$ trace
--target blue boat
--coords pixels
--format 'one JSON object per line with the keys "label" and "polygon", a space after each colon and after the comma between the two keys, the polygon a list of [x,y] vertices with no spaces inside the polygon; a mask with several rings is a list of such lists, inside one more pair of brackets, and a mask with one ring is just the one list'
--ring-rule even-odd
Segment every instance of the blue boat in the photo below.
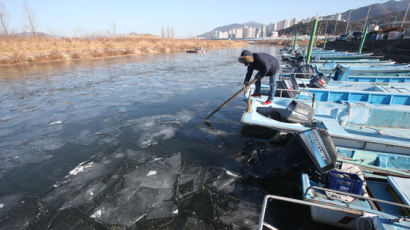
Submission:
{"label": "blue boat", "polygon": [[[406,75],[408,76],[410,73],[410,65],[406,64],[405,65],[399,64],[395,64],[393,65],[373,65],[351,66],[342,66],[340,67],[349,69],[349,72],[353,74],[360,75],[387,75],[391,74]],[[331,63],[327,63],[322,66],[323,67],[318,67],[318,70],[324,73],[333,73],[336,67],[337,67],[336,63],[332,62]]]}
{"label": "blue boat", "polygon": [[349,56],[370,56],[374,53],[364,53],[360,54],[356,53],[340,52],[327,52],[323,53],[311,54],[316,57],[333,57],[338,56],[342,57]]}
{"label": "blue boat", "polygon": [[272,113],[281,113],[289,108],[293,102],[302,103],[310,106],[313,104],[309,101],[275,97],[273,103],[269,105],[262,104],[267,98],[265,95],[260,98],[251,97],[248,101],[247,108],[241,119],[242,123],[249,125],[266,127],[288,133],[294,133],[309,130],[313,125],[327,130],[336,146],[373,151],[386,152],[399,154],[410,155],[410,110],[408,106],[398,105],[375,105],[360,103],[338,103],[326,101],[316,101],[313,103],[314,111],[314,116],[312,122],[305,124],[291,122],[282,120],[281,118],[270,117],[261,113],[261,110],[271,111]]}
{"label": "blue boat", "polygon": [[331,79],[337,81],[343,81],[364,82],[371,82],[390,83],[410,83],[410,76],[404,76],[394,75],[374,76],[356,75],[352,75],[351,77],[351,73],[350,68],[346,68],[341,71],[336,71],[335,75],[331,76]]}
{"label": "blue boat", "polygon": [[[307,174],[302,174],[302,180],[303,200],[312,203],[324,205],[328,207],[324,207],[311,206],[311,216],[314,221],[338,227],[349,229],[379,229],[410,229],[409,219],[406,219],[409,207],[410,179],[391,176],[383,177],[373,177],[368,175],[365,180],[366,185],[363,189],[363,195],[358,195],[341,192],[337,190],[325,188],[322,184],[311,180]],[[350,199],[348,200],[336,199],[340,194]]]}
{"label": "blue boat", "polygon": [[[350,103],[368,103],[374,105],[389,105],[410,106],[410,85],[397,83],[398,84],[384,85],[372,85],[367,83],[359,84],[351,84],[344,82],[330,82],[326,87],[326,89],[312,88],[302,88],[299,95],[296,96],[296,99],[312,101],[314,96],[315,101],[337,102]],[[250,86],[244,95],[247,99],[253,92],[255,86]],[[269,89],[269,85],[262,85],[261,90],[262,94],[267,95]]]}
{"label": "blue boat", "polygon": [[[410,207],[410,178],[408,174],[394,168],[380,169],[374,169],[362,164],[358,167],[347,162],[342,162],[340,169],[328,171],[328,181],[315,179],[311,178],[305,173],[301,175],[302,200],[287,197],[272,195],[266,195],[262,207],[258,229],[275,229],[274,224],[267,221],[267,207],[270,200],[278,200],[298,204],[310,206],[311,218],[316,222],[346,229],[381,229],[385,230],[406,229],[410,229],[410,220],[405,216],[408,216]],[[343,151],[347,154],[358,154],[361,160],[364,156],[367,163],[380,161],[384,164],[389,161],[391,166],[395,165],[406,170],[410,168],[410,157],[391,154],[378,153],[368,156],[369,152],[362,156],[360,151],[338,148],[338,152]],[[404,177],[398,175],[404,175]]]}
{"label": "blue boat", "polygon": [[410,156],[401,155],[389,153],[361,150],[340,147],[336,147],[338,154],[338,162],[351,164],[357,166],[361,169],[368,172],[376,174],[381,173],[388,174],[393,176],[397,176],[410,178]]}
{"label": "blue boat", "polygon": [[[407,83],[403,81],[401,82],[394,81],[392,82],[387,82],[379,81],[381,82],[360,81],[356,82],[350,81],[336,81],[330,80],[324,87],[329,90],[336,90],[334,91],[340,90],[345,92],[352,91],[357,91],[380,92],[384,92],[390,94],[395,94],[393,93],[402,94],[410,94],[410,81]],[[305,79],[297,78],[296,83],[303,88],[309,87],[310,79]],[[268,86],[264,85],[263,84],[262,89],[268,90]],[[282,79],[287,79],[286,77]],[[315,90],[316,88],[312,88]]]}
{"label": "blue boat", "polygon": [[377,56],[371,56],[374,54],[370,53],[365,53],[361,54],[353,53],[347,53],[345,54],[322,54],[312,55],[313,62],[314,61],[327,60],[331,60],[335,59],[340,60],[344,60],[349,59],[347,60],[358,59],[379,59],[383,57]]}
{"label": "blue boat", "polygon": [[323,89],[318,89],[306,88],[304,92],[301,92],[296,98],[298,99],[311,101],[312,99],[311,95],[315,95],[314,99],[317,101],[334,102],[342,102],[353,103],[357,102],[368,103],[375,105],[393,105],[410,106],[410,94],[394,93],[382,92],[354,91],[348,91],[341,89],[337,90]]}
{"label": "blue boat", "polygon": [[[359,59],[355,60],[333,59],[331,61],[336,63],[337,64],[355,64],[359,63],[368,64],[395,64],[395,62],[388,60],[370,59]],[[330,61],[328,60],[312,60],[312,62],[310,63],[314,64],[318,63],[323,64],[327,63]]]}

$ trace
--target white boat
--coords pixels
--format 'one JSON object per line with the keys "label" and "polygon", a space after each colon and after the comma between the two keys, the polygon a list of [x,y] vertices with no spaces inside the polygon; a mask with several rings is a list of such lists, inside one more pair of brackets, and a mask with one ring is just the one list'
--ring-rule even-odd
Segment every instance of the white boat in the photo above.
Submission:
{"label": "white boat", "polygon": [[[265,95],[260,98],[251,97],[248,101],[247,108],[242,117],[242,123],[249,125],[262,126],[289,133],[294,133],[309,130],[311,125],[319,127],[327,130],[336,146],[374,151],[386,152],[410,155],[410,109],[406,106],[394,106],[374,105],[359,103],[338,103],[323,101],[316,101],[313,103],[314,111],[314,121],[310,124],[290,123],[280,119],[276,119],[266,116],[261,113],[262,110],[272,111],[279,114],[287,109],[293,100],[289,98],[281,98],[275,97],[273,103],[269,105],[262,104],[267,98]],[[297,102],[312,105],[312,103],[305,100],[294,100]]]}

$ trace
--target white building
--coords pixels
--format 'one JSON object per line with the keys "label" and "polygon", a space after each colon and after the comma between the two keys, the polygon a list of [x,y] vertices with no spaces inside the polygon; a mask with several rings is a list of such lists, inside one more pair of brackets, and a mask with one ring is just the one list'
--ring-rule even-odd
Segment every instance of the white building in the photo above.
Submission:
{"label": "white building", "polygon": [[229,38],[234,39],[242,39],[243,37],[243,28],[235,28],[237,29],[232,29],[228,31],[229,34]]}
{"label": "white building", "polygon": [[370,24],[368,27],[368,31],[370,32],[374,31],[378,31],[379,30],[379,26],[376,24]]}
{"label": "white building", "polygon": [[215,31],[213,36],[211,37],[214,39],[228,39],[229,37],[229,33],[227,32],[219,31]]}
{"label": "white building", "polygon": [[249,27],[245,26],[243,29],[243,38],[255,38],[256,30],[257,29],[253,27]]}
{"label": "white building", "polygon": [[294,18],[290,20],[290,26],[297,24],[298,24],[299,20],[295,18]]}
{"label": "white building", "polygon": [[338,13],[334,14],[336,15],[333,15],[331,19],[338,21],[342,21],[342,14]]}
{"label": "white building", "polygon": [[278,32],[274,31],[276,32],[272,32],[271,38],[278,38],[279,37]]}

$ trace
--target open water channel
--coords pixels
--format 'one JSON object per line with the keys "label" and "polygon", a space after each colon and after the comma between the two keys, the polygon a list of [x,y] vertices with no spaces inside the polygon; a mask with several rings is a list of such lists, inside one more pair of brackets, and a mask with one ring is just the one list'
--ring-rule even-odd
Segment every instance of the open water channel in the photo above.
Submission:
{"label": "open water channel", "polygon": [[[279,145],[272,146],[267,139],[261,137],[262,132],[244,126],[239,122],[246,104],[240,96],[212,117],[209,125],[202,121],[206,116],[241,87],[246,70],[237,60],[242,49],[226,49],[222,50],[212,50],[205,54],[188,54],[182,53],[106,59],[65,63],[46,64],[33,67],[16,67],[3,69],[0,73],[0,229],[223,229],[256,229],[264,195],[270,193],[300,198],[299,173],[284,168],[281,162],[287,152]],[[274,202],[272,220],[275,226],[281,229],[326,229],[326,226],[318,225],[311,221],[308,207]],[[269,165],[270,173],[265,173],[263,162],[248,159],[255,153],[264,151],[276,155],[277,165]],[[252,46],[247,48],[255,52],[264,52],[279,55],[279,47]]]}

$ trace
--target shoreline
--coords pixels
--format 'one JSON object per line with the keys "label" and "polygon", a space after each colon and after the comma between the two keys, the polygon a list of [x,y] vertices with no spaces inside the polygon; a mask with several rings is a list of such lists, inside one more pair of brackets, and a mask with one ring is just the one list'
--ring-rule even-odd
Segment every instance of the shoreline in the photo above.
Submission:
{"label": "shoreline", "polygon": [[0,66],[4,68],[9,67],[26,66],[40,64],[77,61],[120,57],[135,56],[151,54],[158,54],[184,52],[202,47],[209,50],[227,48],[244,47],[249,44],[244,41],[220,40],[179,39],[148,37],[140,37],[98,38],[95,39],[85,38],[55,38],[41,37],[29,38],[9,37],[0,39]]}

